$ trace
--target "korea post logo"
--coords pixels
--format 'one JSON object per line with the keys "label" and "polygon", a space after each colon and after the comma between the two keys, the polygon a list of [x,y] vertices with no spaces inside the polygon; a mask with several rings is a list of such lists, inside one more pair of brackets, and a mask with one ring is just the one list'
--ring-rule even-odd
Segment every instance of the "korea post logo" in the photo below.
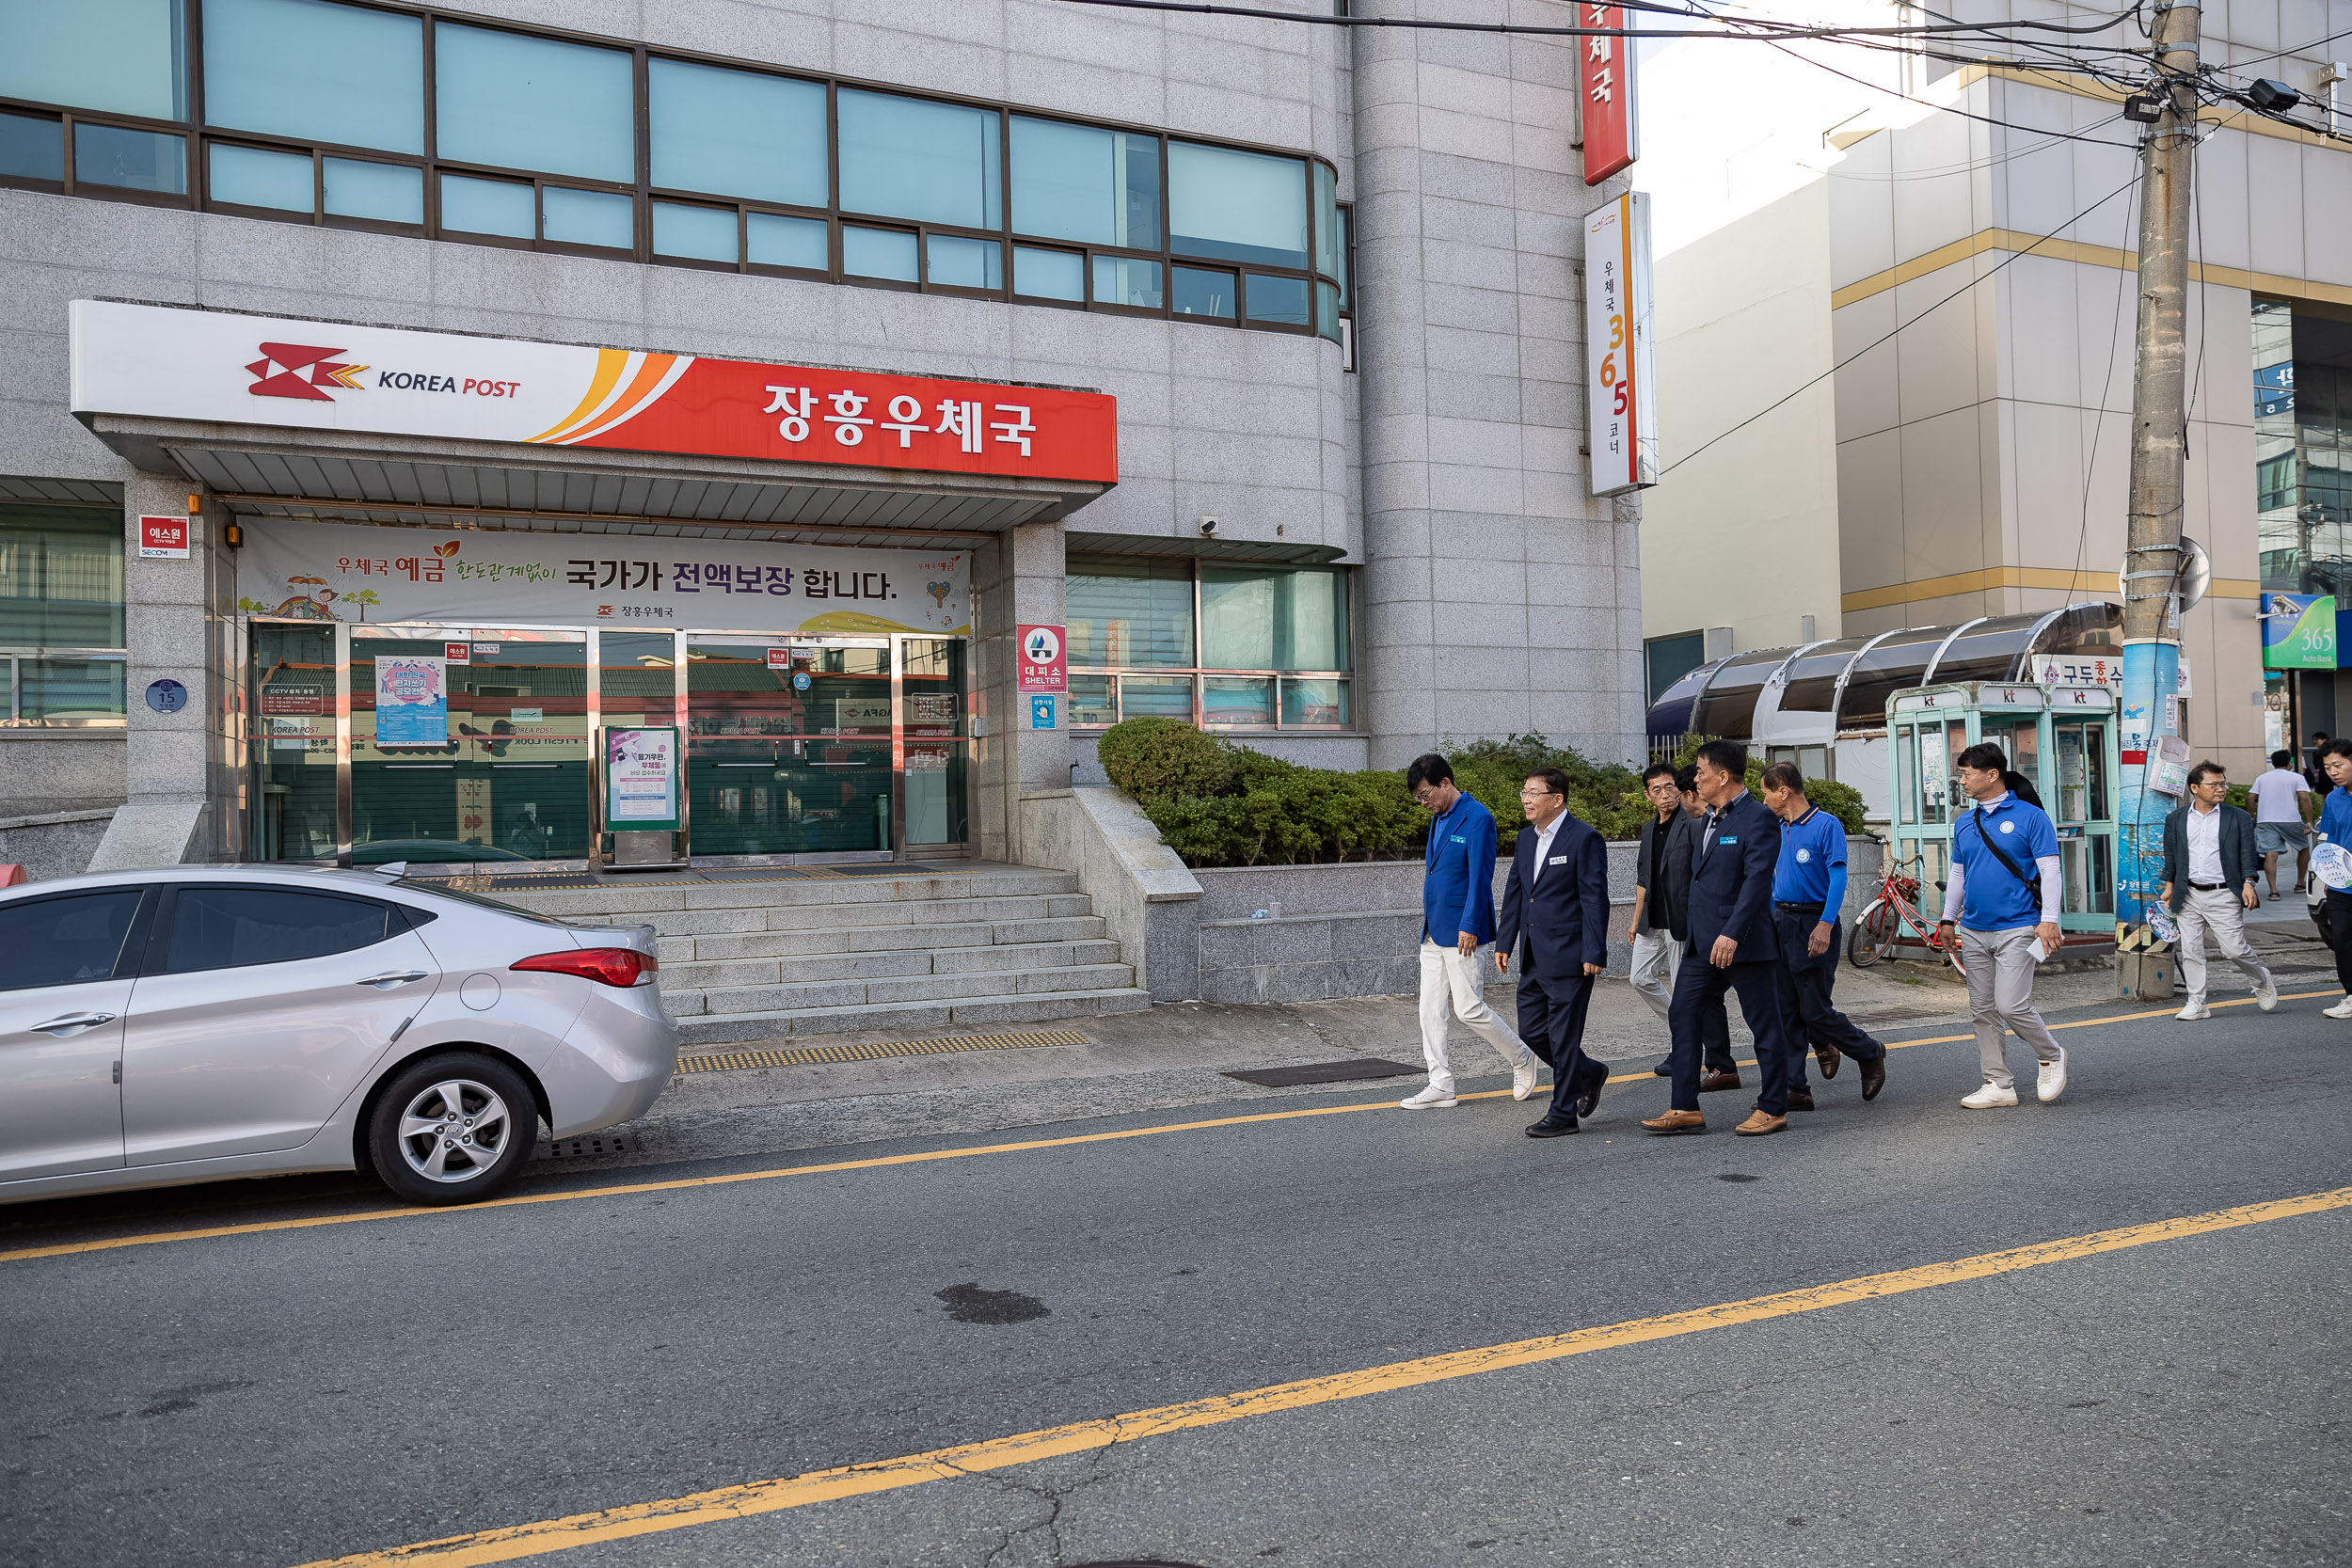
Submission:
{"label": "korea post logo", "polygon": [[247,389],[251,395],[335,402],[330,387],[362,390],[357,378],[370,367],[332,362],[342,349],[263,341],[258,346],[262,356],[244,367],[256,378]]}

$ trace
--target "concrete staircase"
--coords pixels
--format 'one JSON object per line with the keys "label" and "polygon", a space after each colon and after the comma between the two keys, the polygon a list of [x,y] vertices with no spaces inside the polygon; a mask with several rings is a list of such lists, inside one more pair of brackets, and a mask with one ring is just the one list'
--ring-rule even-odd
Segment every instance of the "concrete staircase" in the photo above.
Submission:
{"label": "concrete staircase", "polygon": [[1070,873],[1013,866],[986,866],[954,873],[845,876],[764,881],[636,881],[613,876],[593,890],[492,891],[490,896],[558,918],[652,924],[660,935],[660,984],[665,1006],[690,1045],[858,1031],[925,1031],[953,1025],[1009,1024],[1139,1010],[1152,1004]]}

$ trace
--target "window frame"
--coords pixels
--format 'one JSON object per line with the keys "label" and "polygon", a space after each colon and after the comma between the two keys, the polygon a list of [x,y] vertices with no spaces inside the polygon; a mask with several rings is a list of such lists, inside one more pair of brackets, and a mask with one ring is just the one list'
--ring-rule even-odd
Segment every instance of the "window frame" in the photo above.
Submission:
{"label": "window frame", "polygon": [[[1315,338],[1314,284],[1329,273],[1317,210],[1318,171],[1327,174],[1336,198],[1342,183],[1336,163],[1314,151],[1185,135],[1174,139],[1227,150],[1270,155],[1300,163],[1308,217],[1308,255],[1303,268],[1214,261],[1236,274],[1235,313],[1230,318],[1181,314],[1174,309],[1173,266],[1189,262],[1172,247],[1168,129],[1080,117],[1023,103],[908,88],[905,85],[803,71],[434,7],[334,0],[359,9],[421,18],[423,24],[423,151],[415,155],[210,125],[204,95],[204,0],[186,0],[186,120],[156,119],[0,97],[0,109],[58,122],[63,163],[60,182],[0,175],[0,186],[223,214],[254,219],[586,257],[1032,305]],[[635,181],[609,182],[444,159],[438,145],[437,29],[444,24],[630,54]],[[814,84],[825,88],[827,206],[822,210],[652,184],[650,73],[656,58]],[[839,95],[846,88],[994,112],[1000,176],[999,226],[993,230],[860,217],[844,210],[841,197]],[[1157,149],[1159,249],[1094,245],[1022,232],[1013,226],[1011,127],[1015,116],[1151,138]],[[73,127],[83,123],[182,136],[187,171],[185,194],[149,192],[76,181]],[[210,149],[215,140],[267,150],[307,153],[312,162],[312,208],[308,214],[218,201],[211,193]],[[325,160],[328,157],[415,167],[423,181],[422,222],[413,224],[328,214],[325,208]],[[532,184],[534,231],[530,239],[444,229],[438,185],[443,173]],[[624,249],[547,240],[544,190],[550,185],[627,195],[632,205],[632,244]],[[735,263],[660,254],[653,248],[652,202],[736,209],[739,253]],[[918,276],[914,282],[850,276],[844,269],[842,230],[845,221],[912,230],[918,235]],[[816,220],[828,225],[827,267],[822,271],[750,261],[749,216],[758,212]],[[1012,251],[1016,244],[1075,252],[1084,258],[1085,299],[1072,302],[1014,293]],[[942,235],[993,241],[1001,246],[1001,283],[991,290],[928,281],[928,244],[934,230]],[[1161,267],[1161,304],[1154,309],[1098,299],[1093,266],[1098,256],[1154,261]],[[1250,270],[1305,281],[1310,304],[1305,324],[1249,319],[1241,275]],[[1341,228],[1350,286],[1339,346],[1345,369],[1353,369],[1353,214]]]}

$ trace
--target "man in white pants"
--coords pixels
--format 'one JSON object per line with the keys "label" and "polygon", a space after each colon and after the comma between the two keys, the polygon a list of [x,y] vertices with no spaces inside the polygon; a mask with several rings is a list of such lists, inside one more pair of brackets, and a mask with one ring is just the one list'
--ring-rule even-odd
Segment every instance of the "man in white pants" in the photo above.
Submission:
{"label": "man in white pants", "polygon": [[2271,1012],[2279,1001],[2274,980],[2254,953],[2243,929],[2243,911],[2257,908],[2259,863],[2254,822],[2246,811],[2226,803],[2228,782],[2221,765],[2204,760],[2188,772],[2188,801],[2169,816],[2164,825],[2164,880],[2160,895],[2178,927],[2177,955],[2188,995],[2176,1017],[2182,1021],[2208,1020],[2205,935],[2209,929],[2222,951],[2249,976],[2260,1011]]}
{"label": "man in white pants", "polygon": [[1406,1109],[1453,1108],[1458,1103],[1448,1053],[1449,1011],[1495,1048],[1514,1071],[1513,1098],[1523,1101],[1535,1087],[1538,1057],[1486,1003],[1483,992],[1486,960],[1480,949],[1495,936],[1494,881],[1498,836],[1493,816],[1480,803],[1455,787],[1448,759],[1430,752],[1408,766],[1406,784],[1415,800],[1432,813],[1424,874],[1424,928],[1420,948],[1420,1022],[1429,1082],[1422,1090],[1400,1102]]}

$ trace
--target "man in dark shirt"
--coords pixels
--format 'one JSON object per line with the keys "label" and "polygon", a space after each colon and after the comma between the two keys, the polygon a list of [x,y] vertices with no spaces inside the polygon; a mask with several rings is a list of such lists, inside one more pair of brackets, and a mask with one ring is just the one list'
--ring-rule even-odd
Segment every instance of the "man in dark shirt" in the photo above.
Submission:
{"label": "man in dark shirt", "polygon": [[[1675,974],[1684,958],[1688,936],[1688,894],[1698,829],[1705,813],[1697,800],[1692,768],[1677,770],[1663,763],[1653,765],[1644,777],[1645,792],[1657,815],[1644,824],[1637,852],[1637,891],[1628,939],[1632,947],[1631,983],[1661,1019],[1671,1022],[1670,1006]],[[1740,1085],[1729,1043],[1727,1015],[1720,1002],[1701,1012],[1701,1038],[1705,1069],[1701,1091],[1737,1088]],[[1668,1062],[1662,1060],[1654,1070],[1661,1077],[1670,1075]]]}

